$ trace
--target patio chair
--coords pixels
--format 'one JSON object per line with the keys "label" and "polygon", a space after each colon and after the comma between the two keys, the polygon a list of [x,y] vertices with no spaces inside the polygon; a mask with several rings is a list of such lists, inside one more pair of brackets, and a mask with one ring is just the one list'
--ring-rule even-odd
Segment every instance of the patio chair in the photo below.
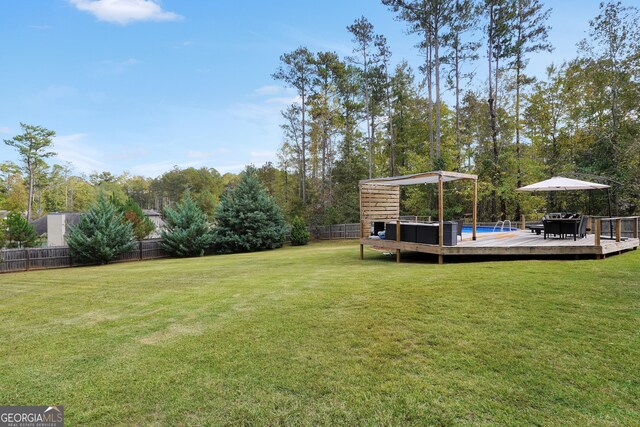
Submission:
{"label": "patio chair", "polygon": [[460,219],[458,220],[457,221],[457,237],[461,237],[459,238],[462,239],[462,230],[464,222],[464,219]]}
{"label": "patio chair", "polygon": [[543,219],[544,233],[544,239],[546,239],[548,234],[549,235],[554,235],[561,236],[562,234],[561,225],[559,222],[553,221],[549,221],[545,219]]}
{"label": "patio chair", "polygon": [[578,235],[581,239],[587,236],[587,228],[588,218],[584,215],[580,218],[580,222],[578,228]]}

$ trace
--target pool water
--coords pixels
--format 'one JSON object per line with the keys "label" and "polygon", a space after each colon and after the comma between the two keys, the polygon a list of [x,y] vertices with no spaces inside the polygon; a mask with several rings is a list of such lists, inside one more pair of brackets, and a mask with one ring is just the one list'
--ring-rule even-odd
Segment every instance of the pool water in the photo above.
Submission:
{"label": "pool water", "polygon": [[[476,228],[476,233],[499,232],[517,231],[517,228],[509,228],[507,227],[500,230],[500,227],[496,228],[494,232],[494,227],[490,226],[478,226]],[[472,233],[472,227],[466,225],[462,227],[462,232],[465,233]]]}

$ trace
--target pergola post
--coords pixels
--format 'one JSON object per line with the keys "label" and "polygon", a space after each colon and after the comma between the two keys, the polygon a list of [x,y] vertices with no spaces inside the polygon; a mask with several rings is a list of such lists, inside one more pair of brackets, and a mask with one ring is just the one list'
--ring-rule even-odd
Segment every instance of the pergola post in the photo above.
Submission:
{"label": "pergola post", "polygon": [[443,218],[444,214],[443,199],[443,179],[442,175],[439,175],[438,180],[438,201],[439,223],[439,249],[438,260],[439,264],[443,264],[443,254],[442,254],[444,239]]}
{"label": "pergola post", "polygon": [[[401,225],[400,218],[399,215],[396,224],[396,242],[399,244],[401,240]],[[400,263],[400,248],[396,249],[396,263]]]}
{"label": "pergola post", "polygon": [[364,260],[364,243],[363,245],[362,240],[365,236],[364,237],[363,227],[364,229],[362,214],[363,210],[362,195],[362,187],[363,186],[359,185],[359,196],[360,218],[360,242],[361,240],[360,247],[360,260]]}
{"label": "pergola post", "polygon": [[474,187],[473,192],[473,200],[472,221],[472,240],[476,240],[477,217],[477,216],[477,178],[473,180]]}

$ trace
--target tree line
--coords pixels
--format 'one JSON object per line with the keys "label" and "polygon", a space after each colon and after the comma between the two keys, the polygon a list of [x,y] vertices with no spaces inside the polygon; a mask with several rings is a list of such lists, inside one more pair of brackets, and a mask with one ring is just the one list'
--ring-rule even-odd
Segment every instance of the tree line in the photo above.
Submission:
{"label": "tree line", "polygon": [[[589,21],[589,31],[576,48],[575,58],[548,66],[544,79],[531,76],[527,70],[533,55],[553,52],[548,39],[550,10],[539,0],[382,0],[392,14],[417,38],[416,55],[422,64],[415,70],[406,60],[392,61],[392,50],[386,39],[364,15],[345,27],[345,37],[352,38],[353,54],[342,58],[335,52],[313,52],[303,46],[283,54],[272,78],[297,91],[297,100],[282,111],[282,141],[276,162],[256,167],[256,174],[290,222],[297,214],[311,224],[355,222],[359,216],[358,182],[364,178],[392,176],[442,169],[478,174],[479,180],[479,216],[480,220],[516,219],[549,209],[571,209],[590,214],[605,213],[609,201],[602,195],[533,196],[517,193],[517,187],[559,174],[612,184],[611,201],[616,214],[637,214],[640,189],[640,34],[636,24],[640,15],[637,8],[618,2],[601,3],[599,14]],[[240,175],[219,173],[214,168],[175,168],[156,178],[101,172],[87,176],[73,173],[72,165],[47,165],[54,133],[44,128],[22,124],[24,133],[4,142],[18,150],[22,164],[0,163],[0,208],[36,217],[53,211],[84,211],[103,193],[124,201],[130,198],[143,208],[161,211],[178,203],[186,190],[209,219],[213,219],[222,193],[238,183]],[[402,214],[436,216],[435,187],[414,186],[402,191]],[[448,184],[445,199],[447,220],[471,211],[469,187]]]}
{"label": "tree line", "polygon": [[[382,0],[398,20],[406,24],[407,32],[420,36],[415,52],[425,60],[416,71],[405,60],[391,67],[391,47],[366,17],[361,17],[345,28],[353,43],[353,55],[342,58],[334,52],[313,52],[303,46],[283,55],[273,78],[296,90],[299,99],[282,111],[283,142],[280,148],[277,169],[271,172],[281,202],[288,210],[325,223],[349,222],[358,220],[358,181],[365,178],[400,175],[439,169],[473,173],[479,175],[479,215],[482,220],[514,219],[550,208],[576,209],[588,213],[602,213],[607,201],[600,195],[574,195],[549,199],[517,193],[517,187],[556,175],[591,179],[613,185],[612,199],[618,214],[636,214],[640,185],[640,131],[639,116],[640,34],[637,29],[638,9],[618,2],[602,3],[599,14],[590,21],[587,37],[578,44],[576,58],[549,66],[544,80],[528,75],[528,65],[534,54],[554,51],[548,39],[550,10],[537,0]],[[401,207],[404,213],[436,216],[434,189],[417,187],[405,190]],[[454,186],[446,193],[447,216],[459,216],[471,210],[468,188]],[[481,79],[475,70],[486,69]]]}
{"label": "tree line", "polygon": [[28,221],[51,212],[84,212],[102,195],[123,203],[130,199],[144,209],[152,209],[160,212],[180,201],[187,190],[206,216],[212,217],[221,196],[225,190],[238,182],[239,174],[230,173],[222,175],[213,168],[174,168],[158,177],[154,178],[132,175],[126,172],[118,176],[106,171],[93,173],[89,175],[75,173],[71,163],[49,165],[45,159],[55,156],[53,140],[55,132],[43,127],[21,123],[22,133],[9,140],[5,140],[6,144],[16,148],[20,156],[20,164],[8,161],[0,163],[0,209],[24,214]]}

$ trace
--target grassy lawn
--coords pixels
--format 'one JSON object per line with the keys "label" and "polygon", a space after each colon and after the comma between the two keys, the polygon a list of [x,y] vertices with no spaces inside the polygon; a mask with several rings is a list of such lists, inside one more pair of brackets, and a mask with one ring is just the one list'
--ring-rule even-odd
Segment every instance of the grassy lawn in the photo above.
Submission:
{"label": "grassy lawn", "polygon": [[405,263],[397,266],[392,260],[367,249],[365,262],[359,261],[357,243],[332,242],[260,253],[177,260],[163,260],[94,267],[0,275],[0,405],[65,405],[67,425],[426,425],[430,424],[517,425],[640,425],[640,252],[631,252],[599,261],[522,261],[455,264]]}

